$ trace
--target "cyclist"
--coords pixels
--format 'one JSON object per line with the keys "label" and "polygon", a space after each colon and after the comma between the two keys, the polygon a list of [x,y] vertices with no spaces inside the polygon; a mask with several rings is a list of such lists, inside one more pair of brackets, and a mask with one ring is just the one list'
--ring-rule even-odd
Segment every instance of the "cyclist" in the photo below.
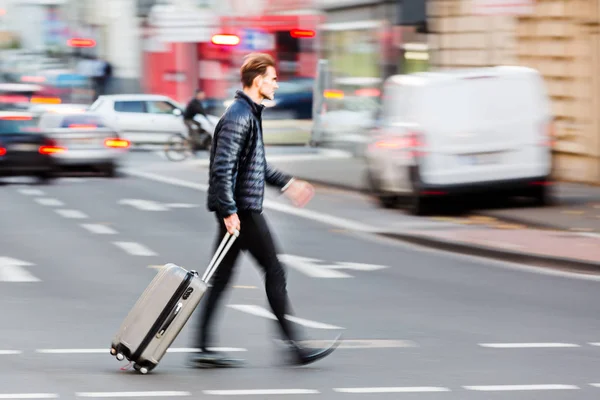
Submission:
{"label": "cyclist", "polygon": [[194,146],[193,149],[195,151],[206,148],[207,141],[210,140],[210,135],[202,128],[201,124],[194,119],[195,116],[199,114],[203,116],[208,120],[206,112],[201,101],[205,99],[205,93],[199,88],[195,90],[194,97],[189,101],[183,114],[184,122],[188,129],[190,139],[191,139]]}

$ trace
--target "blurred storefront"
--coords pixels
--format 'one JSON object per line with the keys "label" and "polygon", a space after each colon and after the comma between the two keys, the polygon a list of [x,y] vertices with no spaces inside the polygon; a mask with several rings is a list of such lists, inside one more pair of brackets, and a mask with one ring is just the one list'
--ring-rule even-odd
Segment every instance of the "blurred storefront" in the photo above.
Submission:
{"label": "blurred storefront", "polygon": [[433,68],[478,67],[501,64],[524,65],[538,69],[544,76],[548,91],[553,101],[553,112],[556,119],[554,148],[555,156],[555,173],[558,178],[573,181],[600,183],[600,79],[597,72],[600,68],[600,0],[523,0],[519,1],[479,0],[428,0],[429,26],[432,32],[429,36],[429,45],[431,49],[431,63]]}

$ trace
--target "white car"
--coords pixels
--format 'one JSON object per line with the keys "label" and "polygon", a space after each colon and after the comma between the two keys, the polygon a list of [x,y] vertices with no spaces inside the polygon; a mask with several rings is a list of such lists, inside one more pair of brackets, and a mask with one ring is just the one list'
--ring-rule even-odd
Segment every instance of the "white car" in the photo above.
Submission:
{"label": "white car", "polygon": [[[132,94],[122,95],[107,95],[101,96],[90,106],[89,110],[102,116],[106,122],[118,132],[121,138],[129,140],[133,145],[146,144],[166,144],[170,137],[176,133],[188,137],[188,130],[184,122],[182,114],[185,108],[174,100],[166,96],[147,94]],[[208,120],[200,116],[195,118],[202,126],[202,128],[212,136],[219,118],[209,115]]]}
{"label": "white car", "polygon": [[551,184],[553,121],[550,101],[540,74],[532,68],[507,66],[391,76],[384,84],[382,111],[379,120],[379,126],[372,131],[372,139],[366,152],[367,171],[371,189],[384,206],[393,206],[399,196],[409,196],[412,201],[412,212],[424,215],[433,201],[444,201],[448,195],[459,194],[503,192],[534,197],[541,206],[551,200],[549,189]]}

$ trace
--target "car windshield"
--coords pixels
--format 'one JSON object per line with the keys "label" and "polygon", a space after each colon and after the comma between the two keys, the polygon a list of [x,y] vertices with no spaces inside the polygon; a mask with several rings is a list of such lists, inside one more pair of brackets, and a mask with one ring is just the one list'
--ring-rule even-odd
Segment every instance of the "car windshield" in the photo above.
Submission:
{"label": "car windshield", "polygon": [[38,132],[37,123],[37,119],[32,117],[26,116],[4,116],[0,118],[0,135],[4,134],[27,133]]}

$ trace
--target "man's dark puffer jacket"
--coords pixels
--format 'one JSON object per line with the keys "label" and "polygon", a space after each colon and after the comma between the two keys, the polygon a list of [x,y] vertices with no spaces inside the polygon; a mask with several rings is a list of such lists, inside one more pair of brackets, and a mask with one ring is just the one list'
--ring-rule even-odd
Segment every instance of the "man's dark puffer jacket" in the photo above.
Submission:
{"label": "man's dark puffer jacket", "polygon": [[233,102],[224,113],[216,126],[210,156],[209,186],[207,204],[209,210],[217,212],[222,219],[240,211],[249,211],[262,212],[265,183],[281,189],[290,181],[291,177],[269,166],[266,161],[262,132],[262,112],[265,107],[254,102],[243,91],[237,91]]}

